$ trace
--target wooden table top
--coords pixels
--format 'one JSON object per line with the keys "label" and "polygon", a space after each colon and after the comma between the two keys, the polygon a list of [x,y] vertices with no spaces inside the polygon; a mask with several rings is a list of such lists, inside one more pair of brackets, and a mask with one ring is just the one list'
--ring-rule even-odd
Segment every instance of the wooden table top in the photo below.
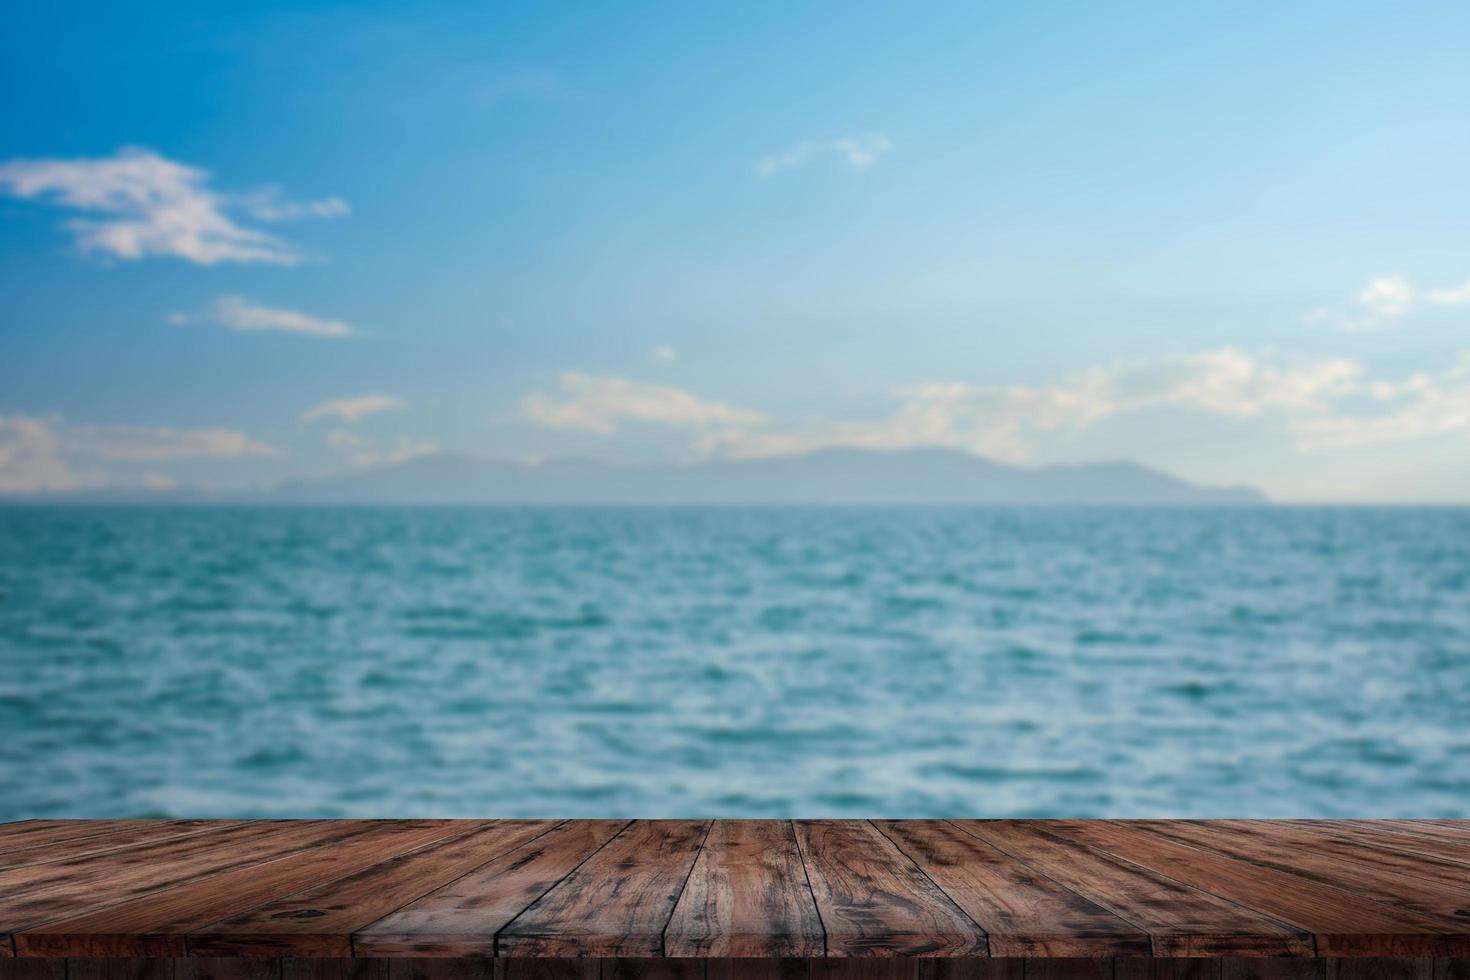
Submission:
{"label": "wooden table top", "polygon": [[0,823],[0,956],[133,957],[243,956],[360,957],[838,957],[871,956],[978,957],[1470,957],[1470,821],[552,821],[59,821]]}

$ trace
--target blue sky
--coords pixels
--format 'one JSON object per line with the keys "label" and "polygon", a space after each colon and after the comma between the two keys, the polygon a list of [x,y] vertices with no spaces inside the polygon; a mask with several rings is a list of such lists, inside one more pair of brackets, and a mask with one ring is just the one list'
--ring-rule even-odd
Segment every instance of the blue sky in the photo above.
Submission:
{"label": "blue sky", "polygon": [[34,5],[8,14],[0,60],[0,491],[45,491],[106,484],[256,486],[441,450],[519,459],[578,454],[631,462],[764,455],[831,445],[945,445],[1030,464],[1129,457],[1202,482],[1254,483],[1281,500],[1470,501],[1470,126],[1470,6],[1337,3],[799,5],[153,4],[145,18],[115,5]]}

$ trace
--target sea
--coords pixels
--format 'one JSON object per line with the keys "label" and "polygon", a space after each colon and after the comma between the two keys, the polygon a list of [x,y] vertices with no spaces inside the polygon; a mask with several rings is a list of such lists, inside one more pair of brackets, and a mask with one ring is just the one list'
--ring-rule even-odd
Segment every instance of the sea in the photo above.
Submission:
{"label": "sea", "polygon": [[0,817],[712,817],[1470,817],[1470,509],[1255,507],[1211,509],[596,508],[0,508]]}

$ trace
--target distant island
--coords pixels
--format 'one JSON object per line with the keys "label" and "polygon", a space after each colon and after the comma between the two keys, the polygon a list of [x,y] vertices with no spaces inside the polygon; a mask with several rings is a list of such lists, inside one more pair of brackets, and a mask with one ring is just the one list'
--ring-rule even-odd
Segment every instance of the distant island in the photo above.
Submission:
{"label": "distant island", "polygon": [[53,502],[324,504],[627,504],[962,505],[1019,506],[1111,505],[1132,506],[1255,505],[1268,503],[1264,495],[1251,487],[1204,487],[1130,461],[1028,467],[1003,463],[959,451],[935,448],[883,451],[835,447],[807,454],[745,460],[716,460],[680,465],[622,465],[579,459],[552,460],[539,463],[505,461],[458,454],[438,453],[318,479],[290,481],[257,493],[215,494],[185,489],[166,491],[87,491],[29,499]]}

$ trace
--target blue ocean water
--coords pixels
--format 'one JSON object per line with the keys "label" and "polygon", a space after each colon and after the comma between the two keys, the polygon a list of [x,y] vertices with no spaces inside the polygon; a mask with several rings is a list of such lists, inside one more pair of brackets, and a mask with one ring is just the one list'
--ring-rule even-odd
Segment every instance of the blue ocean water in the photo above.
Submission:
{"label": "blue ocean water", "polygon": [[736,509],[13,509],[0,510],[0,816],[672,816],[1006,816],[1470,816],[1470,511],[1421,509],[1062,510]]}

